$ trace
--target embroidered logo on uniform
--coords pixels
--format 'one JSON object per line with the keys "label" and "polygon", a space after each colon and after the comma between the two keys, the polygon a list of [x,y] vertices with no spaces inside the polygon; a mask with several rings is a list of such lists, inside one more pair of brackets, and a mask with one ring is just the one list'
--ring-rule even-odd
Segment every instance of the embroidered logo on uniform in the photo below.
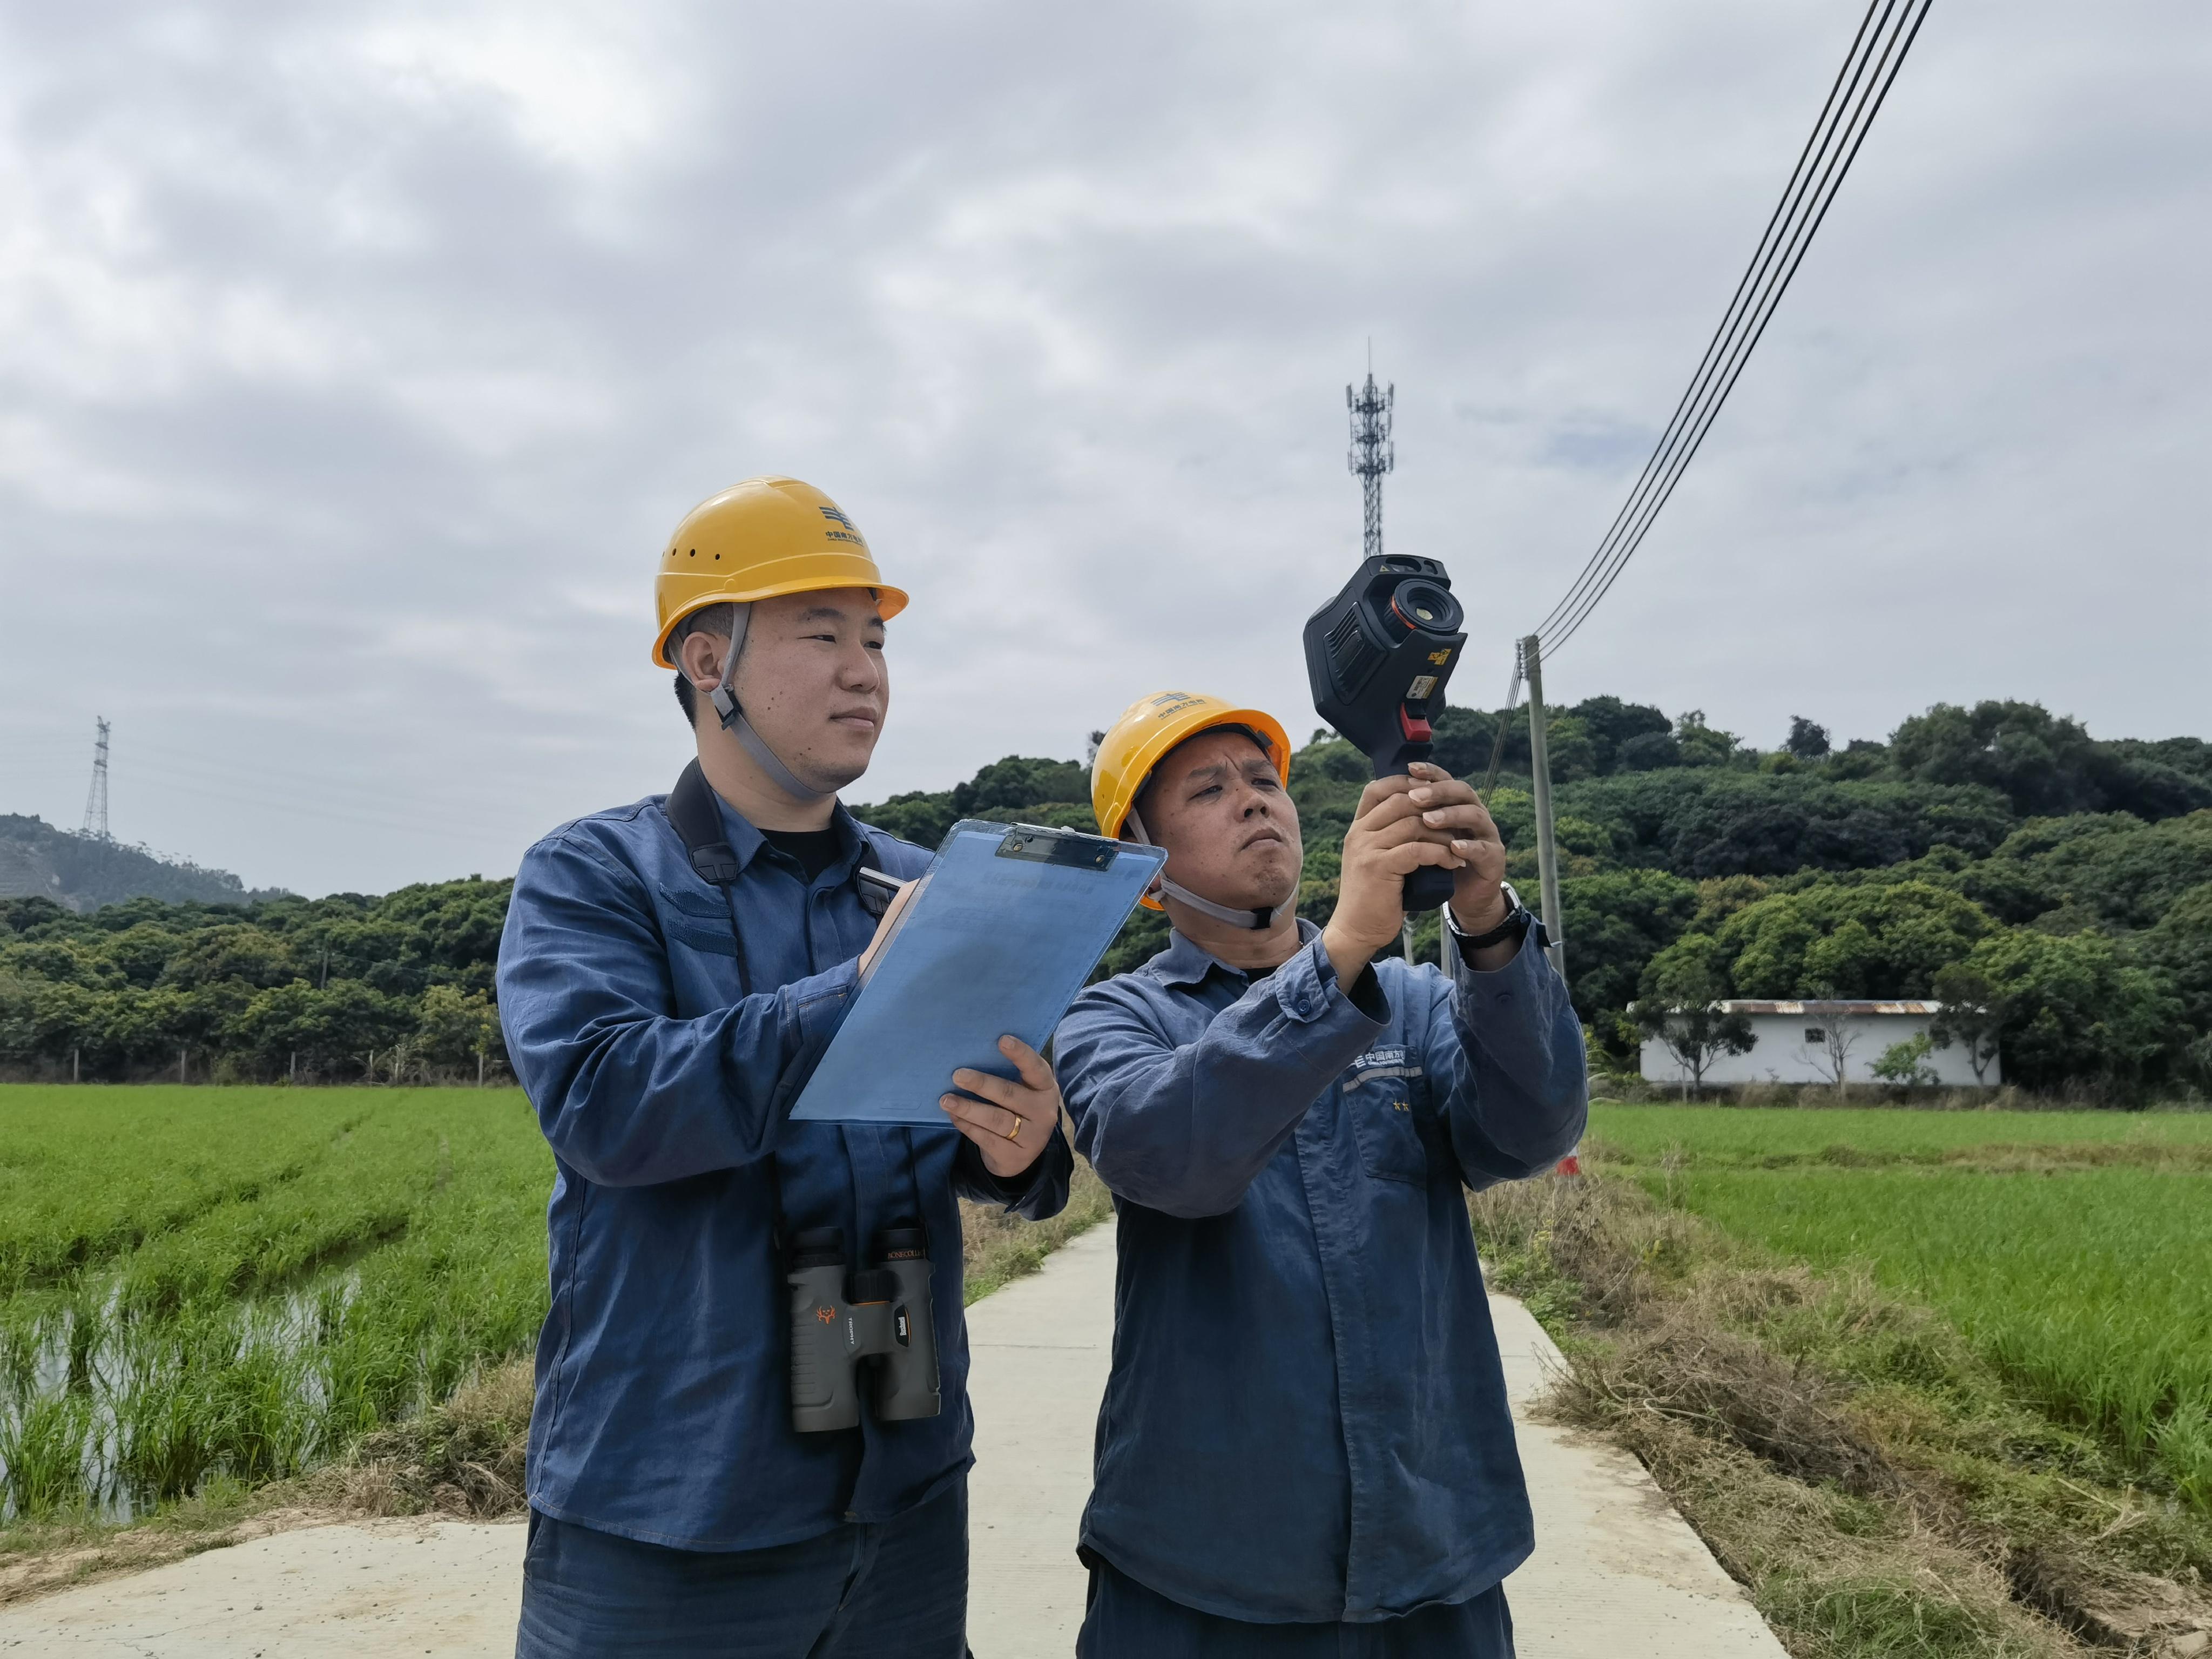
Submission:
{"label": "embroidered logo on uniform", "polygon": [[1419,1078],[1425,1075],[1424,1068],[1418,1063],[1408,1063],[1407,1049],[1401,1045],[1376,1048],[1358,1057],[1348,1068],[1344,1087],[1355,1089],[1376,1079]]}

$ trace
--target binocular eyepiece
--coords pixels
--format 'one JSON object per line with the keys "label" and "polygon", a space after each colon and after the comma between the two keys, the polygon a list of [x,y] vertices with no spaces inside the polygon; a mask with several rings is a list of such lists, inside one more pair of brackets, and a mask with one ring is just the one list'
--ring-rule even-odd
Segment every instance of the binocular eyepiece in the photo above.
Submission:
{"label": "binocular eyepiece", "polygon": [[857,1427],[860,1408],[859,1370],[863,1361],[872,1362],[872,1410],[879,1422],[935,1417],[941,1407],[926,1231],[917,1222],[896,1223],[878,1232],[872,1254],[877,1265],[850,1270],[842,1228],[828,1227],[798,1231],[792,1240],[787,1281],[791,1291],[790,1389],[793,1426],[799,1433]]}

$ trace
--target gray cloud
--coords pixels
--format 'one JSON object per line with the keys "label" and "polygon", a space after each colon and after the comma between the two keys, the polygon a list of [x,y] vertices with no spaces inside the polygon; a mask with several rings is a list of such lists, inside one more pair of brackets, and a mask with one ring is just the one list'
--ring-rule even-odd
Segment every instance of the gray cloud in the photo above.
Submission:
{"label": "gray cloud", "polygon": [[[1717,0],[1516,8],[1029,8],[0,7],[0,807],[75,820],[95,710],[115,720],[117,832],[310,892],[504,869],[557,819],[666,785],[684,750],[665,676],[646,667],[650,573],[660,537],[690,502],[745,474],[789,470],[836,494],[917,603],[896,628],[894,720],[862,795],[944,784],[1008,750],[1064,755],[1141,690],[1209,684],[1308,720],[1296,630],[1358,545],[1340,397],[1369,338],[1400,396],[1391,543],[1449,558],[1478,618],[1463,698],[1502,690],[1508,641],[1547,611],[1605,527],[1723,305],[1856,22],[1856,8]],[[2185,0],[2124,0],[2102,9],[1946,0],[1729,410],[1633,568],[1549,675],[1556,696],[1607,690],[1688,707],[1768,744],[1794,711],[1869,736],[1936,698],[2036,696],[2112,734],[2204,729],[2203,520],[2210,22]]]}

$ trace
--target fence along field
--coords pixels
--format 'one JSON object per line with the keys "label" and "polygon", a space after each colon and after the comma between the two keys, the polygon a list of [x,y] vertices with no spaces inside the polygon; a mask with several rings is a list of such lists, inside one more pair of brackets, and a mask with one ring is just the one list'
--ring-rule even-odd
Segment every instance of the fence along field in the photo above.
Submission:
{"label": "fence along field", "polygon": [[0,1515],[13,1518],[85,1505],[113,1520],[194,1491],[214,1474],[248,1483],[299,1473],[370,1428],[441,1398],[486,1362],[520,1352],[533,1339],[548,1297],[543,1214],[552,1163],[520,1091],[30,1087],[0,1088]]}
{"label": "fence along field", "polygon": [[2153,1483],[2212,1516],[2212,1114],[1934,1113],[1661,1107],[1600,1109],[1591,1132],[1654,1195],[1702,1215],[1730,1234],[1820,1268],[1865,1263],[1881,1284],[1938,1308],[1985,1354],[2029,1405],[2112,1444]]}

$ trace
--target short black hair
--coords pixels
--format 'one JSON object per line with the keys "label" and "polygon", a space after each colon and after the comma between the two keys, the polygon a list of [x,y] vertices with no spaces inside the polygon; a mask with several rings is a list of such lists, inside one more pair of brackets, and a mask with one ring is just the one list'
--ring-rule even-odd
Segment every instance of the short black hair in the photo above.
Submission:
{"label": "short black hair", "polygon": [[[680,645],[691,634],[703,632],[727,640],[734,631],[735,605],[728,602],[703,607],[682,618],[671,631],[667,648],[670,658],[679,659]],[[674,691],[687,723],[696,729],[698,703],[697,691],[679,665],[674,678]]]}

